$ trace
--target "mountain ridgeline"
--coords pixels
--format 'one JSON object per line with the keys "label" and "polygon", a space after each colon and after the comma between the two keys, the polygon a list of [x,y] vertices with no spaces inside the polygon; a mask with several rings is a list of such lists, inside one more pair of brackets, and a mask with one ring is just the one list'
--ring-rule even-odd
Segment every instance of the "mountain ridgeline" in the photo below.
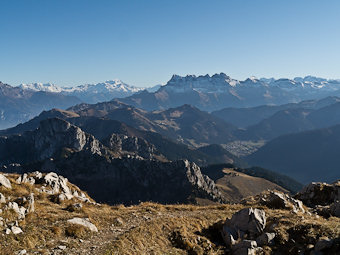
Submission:
{"label": "mountain ridgeline", "polygon": [[310,76],[304,78],[284,79],[257,79],[253,77],[247,79],[243,81],[236,80],[222,73],[211,76],[208,75],[202,76],[189,75],[184,77],[175,75],[163,86],[154,92],[143,91],[128,97],[119,99],[120,101],[133,106],[147,110],[167,109],[180,106],[184,104],[190,104],[202,110],[211,111],[218,110],[228,107],[251,107],[271,104],[276,105],[280,105],[288,103],[297,103],[304,100],[323,98],[329,96],[336,96],[340,95],[340,80],[328,80]]}
{"label": "mountain ridgeline", "polygon": [[[194,150],[166,139],[157,134],[161,142],[153,144],[148,141],[157,141],[150,131],[140,131],[113,120],[106,120],[105,127],[109,123],[115,123],[116,127],[115,132],[107,136],[101,134],[102,139],[98,140],[95,136],[84,131],[79,127],[59,118],[48,118],[39,122],[39,126],[31,131],[26,131],[19,135],[2,136],[0,140],[0,165],[2,165],[2,171],[23,173],[29,169],[38,169],[43,172],[53,171],[68,177],[72,181],[91,194],[96,200],[112,204],[120,203],[129,204],[134,204],[140,201],[152,201],[164,203],[202,203],[202,201],[223,202],[229,202],[244,198],[247,193],[238,194],[237,198],[227,197],[221,193],[221,188],[217,187],[214,181],[206,175],[202,174],[201,169],[197,164],[184,159],[185,153],[194,160],[203,164],[215,162],[236,163],[240,160],[217,145]],[[73,119],[93,130],[94,126],[99,127],[95,133],[100,131],[99,119],[78,117]],[[276,185],[269,181],[263,181],[266,183],[256,192],[260,192]],[[180,152],[183,159],[176,160],[170,157],[176,157]],[[141,136],[128,136],[133,134]],[[163,143],[166,147],[160,147]],[[116,133],[119,129],[121,134]]]}
{"label": "mountain ridgeline", "polygon": [[[301,188],[300,182],[321,181],[332,182],[339,178],[337,149],[340,145],[340,115],[339,80],[328,80],[309,76],[304,78],[284,79],[262,79],[250,78],[240,82],[222,73],[211,76],[173,76],[167,84],[148,91],[134,88],[118,80],[92,85],[61,89],[51,84],[24,84],[18,87],[1,84],[0,96],[4,98],[1,119],[7,122],[12,116],[14,124],[22,110],[21,124],[0,131],[0,166],[3,171],[54,171],[65,176],[90,193],[98,201],[129,204],[147,200],[164,203],[191,202],[199,203],[203,201],[218,202],[234,202],[269,188],[294,193]],[[117,94],[120,90],[122,97],[111,100]],[[17,111],[14,115],[8,110],[10,106]],[[60,105],[61,109],[53,108],[54,104]],[[40,115],[32,117],[43,109]],[[169,183],[165,180],[175,180]]]}

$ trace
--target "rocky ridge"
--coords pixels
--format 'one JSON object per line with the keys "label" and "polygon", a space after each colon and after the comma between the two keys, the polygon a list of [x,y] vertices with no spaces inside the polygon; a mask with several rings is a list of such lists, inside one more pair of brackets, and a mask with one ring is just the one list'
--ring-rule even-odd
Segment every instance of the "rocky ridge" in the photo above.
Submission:
{"label": "rocky ridge", "polygon": [[[19,135],[0,138],[0,151],[3,152],[0,157],[0,162],[6,166],[1,167],[7,171],[23,172],[28,171],[33,167],[44,172],[54,171],[67,177],[73,182],[89,192],[96,200],[111,203],[135,203],[140,200],[167,203],[187,202],[194,201],[196,197],[216,201],[224,201],[215,184],[210,178],[202,174],[200,169],[197,165],[186,160],[169,161],[157,152],[153,146],[142,139],[113,134],[106,139],[108,148],[92,136],[84,132],[80,128],[60,119],[56,118],[42,121],[38,129]],[[21,163],[16,167],[11,163]]]}

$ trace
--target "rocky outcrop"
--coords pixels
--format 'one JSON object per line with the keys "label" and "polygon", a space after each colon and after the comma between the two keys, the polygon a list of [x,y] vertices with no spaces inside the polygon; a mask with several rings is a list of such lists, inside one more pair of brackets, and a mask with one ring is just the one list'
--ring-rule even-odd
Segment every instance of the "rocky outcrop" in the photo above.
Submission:
{"label": "rocky outcrop", "polygon": [[[84,190],[88,191],[97,201],[111,203],[137,203],[141,201],[153,201],[165,203],[177,203],[196,202],[196,198],[200,198],[223,202],[223,198],[213,181],[208,177],[202,174],[200,168],[195,164],[185,160],[169,162],[157,151],[153,145],[140,138],[113,134],[106,140],[107,148],[91,135],[84,132],[78,127],[58,118],[54,118],[41,121],[39,128],[34,131],[27,132],[20,136],[11,136],[0,139],[0,163],[14,162],[22,164],[17,167],[7,167],[20,172],[29,171],[33,168],[49,173],[45,177],[24,174],[16,179],[17,183],[43,184],[39,190],[48,194],[57,194],[60,201],[72,198],[73,192],[67,190],[66,180],[58,175],[65,176]],[[79,199],[87,199],[79,195]]]}
{"label": "rocky outcrop", "polygon": [[321,215],[326,217],[333,216],[340,217],[340,180],[331,184],[324,183],[318,182],[314,182],[304,187],[295,197],[301,200],[305,204],[313,209],[313,211]]}
{"label": "rocky outcrop", "polygon": [[89,157],[83,153],[75,153],[71,157],[61,160],[48,161],[41,168],[44,172],[53,169],[58,173],[69,178],[71,182],[76,184],[82,189],[87,191],[96,201],[112,204],[122,203],[127,204],[133,204],[142,201],[153,201],[163,203],[196,203],[196,198],[202,198],[223,203],[224,199],[213,181],[208,177],[202,174],[200,169],[197,165],[186,160],[182,160],[171,162],[164,162],[131,157],[115,158],[110,160],[100,155]]}
{"label": "rocky outcrop", "polygon": [[[32,173],[25,173],[19,176],[15,176],[16,180],[12,185],[30,185],[29,191],[35,191],[28,195],[18,196],[16,194],[17,187],[13,189],[13,195],[10,196],[0,193],[0,215],[13,215],[8,219],[0,217],[0,229],[3,228],[6,234],[13,234],[15,235],[23,233],[23,230],[19,227],[28,214],[35,212],[35,194],[43,193],[49,196],[49,200],[60,203],[65,200],[70,200],[72,199],[76,201],[85,203],[96,204],[90,200],[90,198],[77,187],[69,183],[67,178],[64,177],[52,172],[46,174],[36,171]],[[6,178],[10,184],[10,180]],[[1,213],[5,212],[5,214]]]}
{"label": "rocky outcrop", "polygon": [[11,189],[11,184],[10,182],[4,175],[0,174],[0,186],[3,186],[9,189]]}
{"label": "rocky outcrop", "polygon": [[52,118],[41,121],[37,130],[26,132],[21,135],[14,135],[7,137],[0,137],[0,164],[17,163],[24,163],[56,157],[66,157],[71,153],[82,151],[86,151],[90,155],[96,154],[101,155],[105,155],[108,153],[104,146],[96,139],[91,135],[84,132],[78,127],[73,125],[68,122],[58,118]]}
{"label": "rocky outcrop", "polygon": [[104,149],[100,142],[90,135],[83,132],[80,128],[73,125],[66,121],[56,118],[41,121],[39,129],[33,134],[34,147],[38,152],[39,156],[38,159],[43,159],[51,157],[57,152],[64,148],[68,148],[74,151],[80,151],[85,150],[93,154],[101,154]]}
{"label": "rocky outcrop", "polygon": [[254,205],[263,205],[269,208],[274,209],[281,209],[290,210],[295,213],[299,212],[304,213],[306,211],[302,202],[301,200],[295,199],[288,194],[282,192],[269,190],[264,192],[263,192],[258,195],[244,199],[242,202],[243,204]]}
{"label": "rocky outcrop", "polygon": [[109,148],[112,151],[117,154],[122,156],[127,155],[137,156],[141,157],[145,159],[155,159],[161,155],[157,150],[155,146],[149,143],[143,138],[133,137],[125,135],[119,134],[113,134],[103,141],[103,144]]}
{"label": "rocky outcrop", "polygon": [[262,248],[258,246],[257,239],[261,245],[268,244],[273,239],[272,234],[266,233],[262,234],[266,226],[266,216],[264,211],[259,209],[248,208],[244,208],[233,215],[231,219],[227,219],[223,226],[222,231],[222,236],[224,240],[228,247],[232,249],[232,254],[257,254],[261,252]]}

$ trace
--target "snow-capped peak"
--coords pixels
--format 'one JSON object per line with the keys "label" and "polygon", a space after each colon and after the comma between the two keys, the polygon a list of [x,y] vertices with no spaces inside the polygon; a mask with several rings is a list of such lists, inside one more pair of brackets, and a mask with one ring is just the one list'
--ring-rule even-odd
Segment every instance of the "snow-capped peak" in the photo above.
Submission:
{"label": "snow-capped peak", "polygon": [[43,84],[44,83],[30,83],[26,84],[20,84],[19,87],[25,90],[37,91],[41,91],[48,92],[58,93],[62,91],[62,88],[61,88],[56,85],[51,83],[47,83]]}
{"label": "snow-capped peak", "polygon": [[121,80],[116,79],[114,80],[107,80],[107,81],[95,84],[87,84],[76,86],[78,87],[63,88],[63,91],[68,92],[86,92],[84,91],[91,92],[99,93],[106,92],[128,92],[132,93],[137,92],[144,89],[144,88],[137,87],[131,86],[121,81]]}

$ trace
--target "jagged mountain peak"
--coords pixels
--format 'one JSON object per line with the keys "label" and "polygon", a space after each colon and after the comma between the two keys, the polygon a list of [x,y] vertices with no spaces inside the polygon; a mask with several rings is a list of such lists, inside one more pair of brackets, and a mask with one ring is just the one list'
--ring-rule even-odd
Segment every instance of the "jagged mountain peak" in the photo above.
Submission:
{"label": "jagged mountain peak", "polygon": [[174,74],[168,82],[167,85],[173,84],[176,83],[197,82],[208,81],[220,81],[224,82],[233,80],[230,77],[224,73],[220,72],[222,73],[217,73],[211,76],[209,74],[196,76],[197,75],[190,75],[182,76]]}

